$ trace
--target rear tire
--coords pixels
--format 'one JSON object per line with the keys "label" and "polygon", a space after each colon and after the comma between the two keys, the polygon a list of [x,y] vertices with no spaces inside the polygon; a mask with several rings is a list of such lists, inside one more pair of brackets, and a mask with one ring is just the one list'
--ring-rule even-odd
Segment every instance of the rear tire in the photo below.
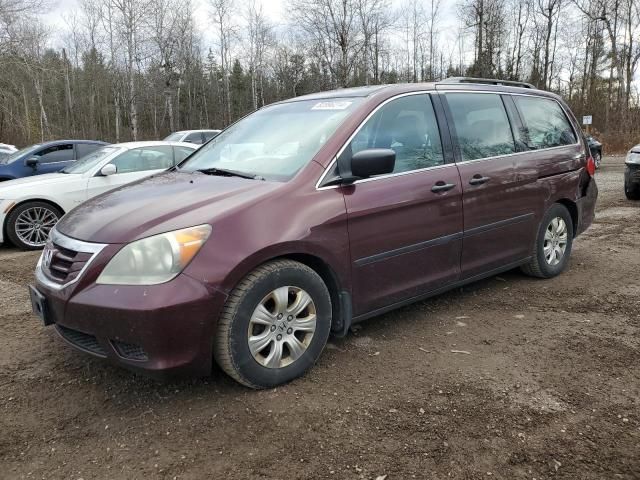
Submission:
{"label": "rear tire", "polygon": [[565,269],[571,255],[573,236],[573,220],[568,210],[564,205],[556,203],[549,208],[543,217],[537,235],[531,259],[529,263],[520,268],[527,275],[540,278],[551,278],[558,275]]}
{"label": "rear tire", "polygon": [[30,201],[19,205],[12,210],[9,214],[6,221],[6,230],[7,236],[13,245],[24,250],[33,250],[42,249],[45,245],[50,231],[60,219],[64,213],[60,209],[48,203],[39,201]]}
{"label": "rear tire", "polygon": [[226,373],[239,383],[254,389],[268,388],[283,384],[301,376],[316,362],[325,346],[331,329],[332,309],[329,291],[320,276],[306,265],[290,260],[278,260],[261,265],[244,278],[230,294],[219,321],[213,348],[215,361]]}

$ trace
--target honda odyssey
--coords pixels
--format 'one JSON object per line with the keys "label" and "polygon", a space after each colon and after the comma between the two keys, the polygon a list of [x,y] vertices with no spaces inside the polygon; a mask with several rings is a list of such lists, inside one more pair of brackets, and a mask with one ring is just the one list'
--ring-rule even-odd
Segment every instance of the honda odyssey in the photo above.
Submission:
{"label": "honda odyssey", "polygon": [[377,86],[332,91],[305,96],[267,106],[233,124],[175,168],[92,199],[66,214],[52,231],[36,269],[36,283],[30,289],[34,311],[70,344],[84,352],[139,371],[207,375],[215,362],[236,381],[253,388],[273,387],[301,376],[319,357],[330,334],[345,335],[354,323],[458,286],[517,267],[533,277],[550,278],[560,274],[568,265],[574,239],[592,223],[597,193],[594,162],[573,114],[558,96],[519,83],[474,79],[450,79],[438,83]]}

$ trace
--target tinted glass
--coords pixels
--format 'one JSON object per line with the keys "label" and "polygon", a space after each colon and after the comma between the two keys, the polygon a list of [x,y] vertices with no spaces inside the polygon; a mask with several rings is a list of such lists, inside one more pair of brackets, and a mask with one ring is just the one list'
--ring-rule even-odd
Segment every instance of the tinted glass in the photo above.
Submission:
{"label": "tinted glass", "polygon": [[498,94],[451,93],[446,95],[453,121],[463,161],[479,159],[515,153],[515,144],[509,121],[501,98]]}
{"label": "tinted glass", "polygon": [[41,163],[49,163],[56,162],[69,161],[74,159],[73,144],[62,144],[50,147],[49,147],[38,152],[34,153],[34,155],[39,157]]}
{"label": "tinted glass", "polygon": [[524,135],[527,146],[531,149],[549,148],[558,146],[575,144],[577,140],[575,133],[570,123],[561,107],[555,100],[537,97],[513,96],[514,100],[520,112],[521,117],[525,127]]}
{"label": "tinted glass", "polygon": [[78,160],[89,154],[94,152],[104,146],[99,144],[83,143],[78,143],[80,144],[76,144],[76,153]]}
{"label": "tinted glass", "polygon": [[157,146],[155,147],[145,147],[128,150],[117,157],[110,163],[116,166],[118,174],[152,170],[156,170],[167,169],[173,166],[173,150],[171,146]]}
{"label": "tinted glass", "polygon": [[183,141],[198,144],[203,144],[202,135],[200,132],[196,132],[188,135]]}
{"label": "tinted glass", "polygon": [[416,170],[444,164],[444,159],[439,132],[434,110],[428,94],[410,95],[393,100],[382,107],[371,117],[355,136],[350,144],[352,155],[365,149],[380,148],[393,149],[396,153],[396,160],[394,173]]}
{"label": "tinted glass", "polygon": [[180,169],[188,172],[213,168],[232,170],[250,175],[256,175],[268,180],[285,181],[289,179],[311,160],[332,135],[343,121],[363,99],[361,98],[334,98],[325,99],[293,101],[274,105],[260,109],[226,129],[199,150]]}

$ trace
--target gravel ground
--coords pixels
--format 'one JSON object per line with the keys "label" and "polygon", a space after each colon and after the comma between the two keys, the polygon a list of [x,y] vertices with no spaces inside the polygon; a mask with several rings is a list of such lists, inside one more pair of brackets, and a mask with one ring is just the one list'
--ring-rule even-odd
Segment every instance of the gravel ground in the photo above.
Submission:
{"label": "gravel ground", "polygon": [[25,287],[31,280],[37,254],[0,248],[0,417],[0,478],[127,479],[324,479],[640,479],[640,248],[640,204],[625,200],[622,187],[623,157],[607,157],[597,175],[600,191],[596,223],[575,244],[570,269],[558,278],[541,282],[513,271],[367,321],[344,339],[332,339],[318,365],[307,376],[284,387],[257,392],[242,388],[217,371],[211,378],[163,383],[140,377],[75,352],[62,343],[51,329],[42,328],[31,314]]}

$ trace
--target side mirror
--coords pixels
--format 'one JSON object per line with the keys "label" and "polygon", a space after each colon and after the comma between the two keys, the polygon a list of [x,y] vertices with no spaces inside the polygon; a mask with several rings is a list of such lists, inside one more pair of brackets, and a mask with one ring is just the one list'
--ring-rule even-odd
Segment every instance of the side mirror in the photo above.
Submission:
{"label": "side mirror", "polygon": [[35,156],[32,156],[32,157],[25,159],[24,164],[26,167],[30,167],[34,169],[35,170],[40,162],[39,157]]}
{"label": "side mirror", "polygon": [[392,173],[395,166],[396,154],[394,150],[390,149],[368,149],[355,153],[351,159],[351,172],[353,177],[362,178],[366,178],[378,175]]}
{"label": "side mirror", "polygon": [[100,171],[100,175],[103,176],[108,176],[113,175],[117,173],[117,167],[113,164],[110,163],[102,167]]}

